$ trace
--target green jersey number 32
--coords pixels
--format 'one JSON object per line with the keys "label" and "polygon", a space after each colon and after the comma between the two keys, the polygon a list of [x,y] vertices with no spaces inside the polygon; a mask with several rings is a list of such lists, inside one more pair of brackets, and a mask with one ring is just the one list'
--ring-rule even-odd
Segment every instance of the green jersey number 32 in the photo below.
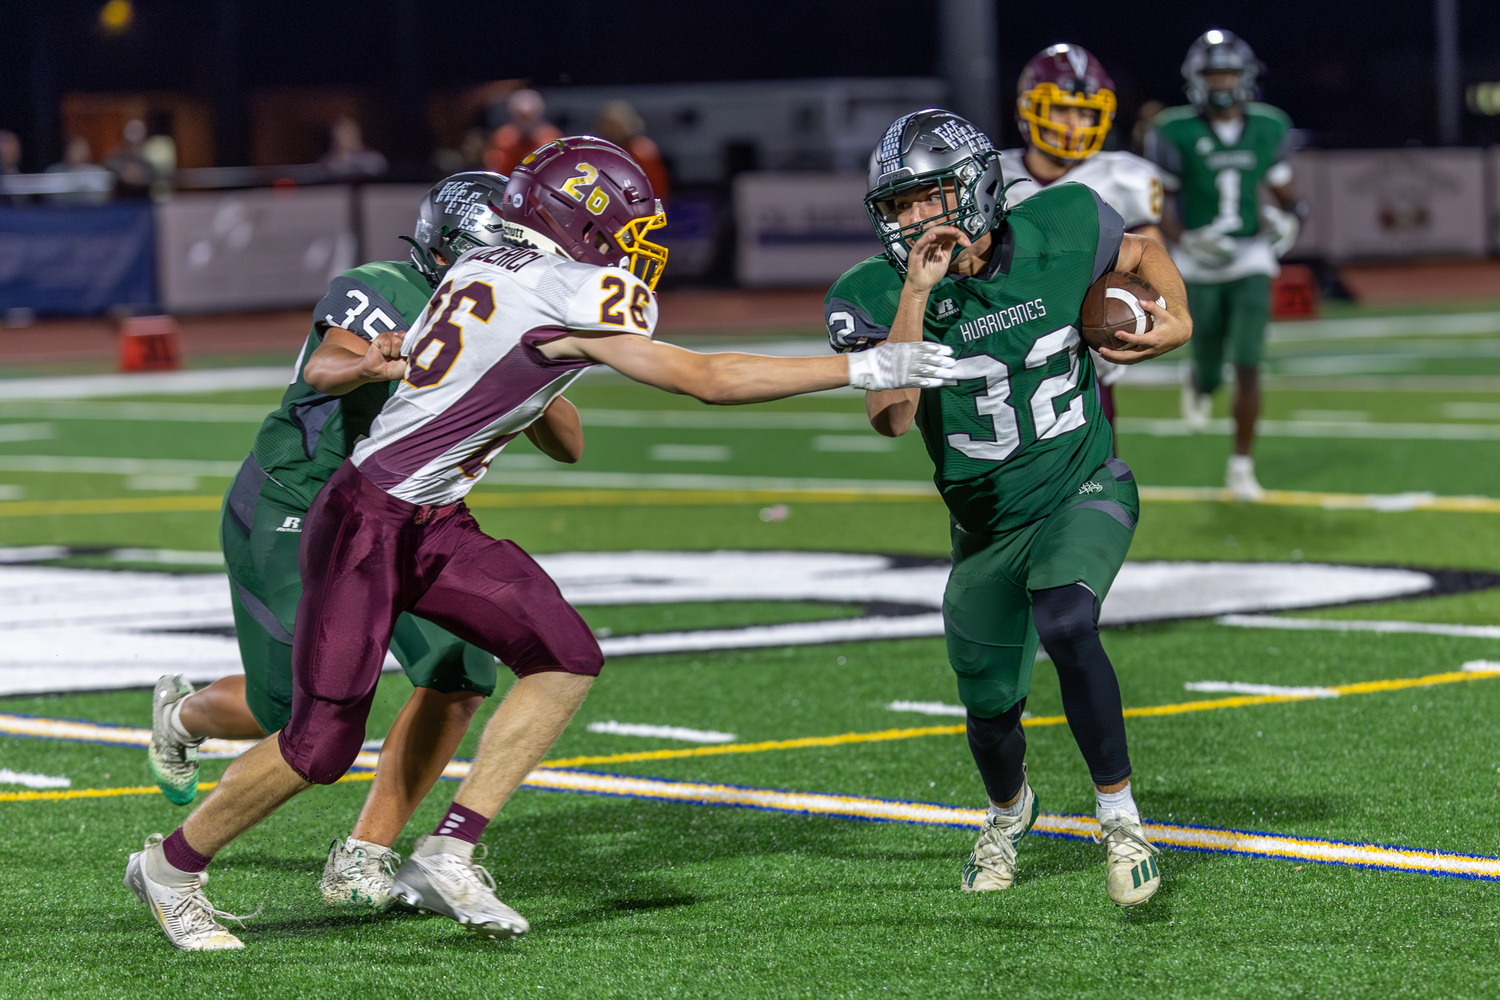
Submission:
{"label": "green jersey number 32", "polygon": [[[991,423],[992,440],[979,440],[966,433],[950,433],[946,439],[950,447],[975,460],[1004,462],[1020,447],[1021,435],[1017,412],[1011,402],[1011,371],[1004,362],[988,354],[974,354],[959,360],[952,374],[960,381],[984,378],[987,391],[974,397],[977,414]],[[1086,422],[1083,397],[1077,394],[1060,414],[1054,401],[1077,389],[1080,373],[1079,331],[1070,325],[1038,337],[1027,354],[1024,363],[1026,369],[1042,368],[1059,354],[1067,354],[1069,364],[1066,372],[1042,380],[1032,393],[1029,406],[1037,440],[1047,440],[1084,426]]]}

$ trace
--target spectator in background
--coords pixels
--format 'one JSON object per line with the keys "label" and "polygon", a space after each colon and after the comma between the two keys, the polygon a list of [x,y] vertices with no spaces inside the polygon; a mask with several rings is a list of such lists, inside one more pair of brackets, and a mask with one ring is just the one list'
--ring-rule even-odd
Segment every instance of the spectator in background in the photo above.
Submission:
{"label": "spectator in background", "polygon": [[18,135],[13,131],[6,129],[0,129],[0,175],[19,173],[22,149]]}
{"label": "spectator in background", "polygon": [[615,100],[606,105],[596,124],[597,135],[625,149],[642,168],[657,196],[665,202],[668,198],[670,185],[668,173],[657,145],[644,134],[644,123],[640,116],[627,101]]}
{"label": "spectator in background", "polygon": [[489,136],[488,130],[476,127],[465,132],[457,148],[440,148],[433,154],[433,163],[437,173],[446,176],[463,171],[484,169],[484,159]]}
{"label": "spectator in background", "polygon": [[108,180],[96,188],[90,185],[88,190],[78,190],[49,195],[47,200],[54,204],[86,205],[103,203],[108,200],[110,189],[113,185],[113,177],[107,169],[92,163],[92,152],[88,139],[76,135],[68,142],[63,161],[50,165],[46,173],[65,173],[83,175],[97,175]]}
{"label": "spectator in background", "polygon": [[142,150],[147,134],[145,123],[138,119],[132,119],[126,123],[122,133],[122,141],[111,152],[103,165],[116,176],[115,198],[127,200],[146,199],[150,197],[151,187],[156,178],[152,165],[144,156]]}
{"label": "spectator in background", "polygon": [[383,154],[364,145],[360,126],[353,118],[346,115],[336,120],[330,128],[330,150],[320,161],[335,178],[352,179],[379,177],[387,171],[387,161]]}
{"label": "spectator in background", "polygon": [[494,131],[484,157],[485,169],[509,175],[527,154],[539,147],[562,137],[561,130],[545,120],[545,102],[539,93],[528,88],[513,92],[507,99],[507,107],[511,121]]}
{"label": "spectator in background", "polygon": [[[11,174],[19,173],[22,149],[18,135],[13,131],[6,129],[0,129],[0,177]],[[24,200],[22,196],[13,196],[9,199],[12,204],[21,204]],[[0,197],[0,204],[4,204],[4,199]]]}
{"label": "spectator in background", "polygon": [[142,144],[142,156],[152,165],[153,177],[151,192],[152,198],[157,201],[164,201],[175,188],[177,161],[177,151],[174,137],[170,133],[170,124],[153,130],[153,134]]}

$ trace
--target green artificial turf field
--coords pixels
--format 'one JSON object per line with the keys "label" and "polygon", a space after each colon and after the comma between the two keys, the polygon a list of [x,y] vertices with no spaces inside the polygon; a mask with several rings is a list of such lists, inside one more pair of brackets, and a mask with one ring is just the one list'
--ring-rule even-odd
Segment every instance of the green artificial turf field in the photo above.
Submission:
{"label": "green artificial turf field", "polygon": [[[972,830],[523,788],[485,834],[501,896],[532,920],[533,934],[510,945],[476,939],[438,917],[336,913],[321,906],[315,886],[329,839],[347,832],[370,785],[357,779],[307,793],[219,856],[208,891],[218,907],[247,914],[244,953],[176,954],[120,882],[126,854],[186,815],[154,793],[52,798],[0,783],[2,996],[1104,997],[1483,997],[1500,991],[1493,947],[1500,911],[1491,881],[1180,849],[1163,853],[1164,888],[1148,905],[1122,912],[1104,897],[1102,849],[1086,840],[1035,835],[1023,842],[1017,886],[977,897],[956,888]],[[1127,708],[1188,707],[1128,718],[1137,802],[1149,822],[1500,858],[1499,675],[1457,673],[1464,663],[1500,659],[1500,641],[1489,635],[1239,628],[1201,619],[1106,630]],[[944,556],[948,539],[942,506],[914,488],[929,472],[915,436],[888,443],[861,428],[861,400],[843,393],[726,411],[602,377],[568,393],[583,410],[589,449],[580,466],[560,470],[518,440],[473,497],[482,525],[535,551],[783,549]],[[984,795],[956,719],[892,710],[893,701],[957,703],[941,638],[634,656],[612,661],[549,759],[605,774],[981,808]],[[63,545],[50,565],[206,573],[212,564],[161,561],[216,547],[216,502],[276,392],[246,391],[213,395],[0,404],[0,547]],[[1274,351],[1266,415],[1284,428],[1260,446],[1261,482],[1288,491],[1500,497],[1500,404],[1471,380],[1500,368],[1492,337],[1451,336],[1290,342]],[[1132,558],[1328,562],[1500,571],[1500,513],[1329,508],[1147,501]],[[1225,437],[1175,432],[1175,389],[1122,388],[1120,451],[1146,487],[1221,486]],[[831,592],[827,600],[627,604],[582,609],[601,636],[857,617],[866,609]],[[1029,770],[1045,813],[1093,814],[1089,778],[1065,725],[1054,671],[1039,662],[1029,703]],[[0,736],[0,769],[69,779],[68,793],[150,785],[144,753],[136,748]],[[1288,613],[1285,617],[1500,627],[1500,589]],[[149,695],[139,690],[3,697],[0,713],[149,726]],[[1253,702],[1185,688],[1207,681],[1340,689],[1339,696]],[[588,731],[604,720],[732,733],[732,743],[713,745]],[[367,735],[381,738],[410,690],[400,674],[383,677]],[[442,783],[396,846],[430,830],[456,786]],[[1329,379],[1378,370],[1390,384]],[[1374,683],[1434,676],[1424,687]],[[473,756],[478,724],[458,753]]]}

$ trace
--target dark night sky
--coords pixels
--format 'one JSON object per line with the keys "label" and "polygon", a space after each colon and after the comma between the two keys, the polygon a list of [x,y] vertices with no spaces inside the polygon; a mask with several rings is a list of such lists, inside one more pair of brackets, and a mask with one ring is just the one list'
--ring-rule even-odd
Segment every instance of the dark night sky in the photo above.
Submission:
{"label": "dark night sky", "polygon": [[[222,103],[227,78],[238,95],[273,86],[354,84],[386,89],[391,96],[420,86],[447,87],[511,77],[592,84],[830,76],[931,75],[936,60],[936,0],[765,0],[752,4],[623,0],[551,0],[545,3],[406,0],[136,0],[136,22],[126,37],[106,38],[96,28],[100,0],[0,1],[0,127],[15,128],[34,151],[39,112],[36,87],[51,85],[55,97],[72,90],[177,90]],[[1142,99],[1180,100],[1179,63],[1189,42],[1208,27],[1230,28],[1249,40],[1270,70],[1263,81],[1265,99],[1287,110],[1321,145],[1382,146],[1434,142],[1433,15],[1428,3],[1232,2],[1228,0],[1160,0],[1142,5],[1012,4],[999,2],[1002,107],[1010,107],[1014,79],[1025,59],[1047,44],[1066,39],[1093,49],[1118,82],[1126,125]],[[1459,0],[1465,82],[1500,79],[1500,5],[1491,0]],[[1464,111],[1466,142],[1500,142],[1500,118],[1483,119]],[[219,25],[224,9],[239,10],[239,35],[233,60],[225,60]],[[38,36],[47,42],[38,66]],[[238,79],[223,75],[237,62]]]}

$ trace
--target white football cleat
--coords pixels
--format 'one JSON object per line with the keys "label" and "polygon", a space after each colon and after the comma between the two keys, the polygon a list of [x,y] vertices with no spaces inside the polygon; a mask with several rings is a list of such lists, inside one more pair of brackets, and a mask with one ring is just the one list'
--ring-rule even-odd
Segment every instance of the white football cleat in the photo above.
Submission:
{"label": "white football cleat", "polygon": [[[244,943],[214,919],[220,917],[236,920],[245,919],[216,909],[207,899],[203,890],[208,880],[208,872],[199,873],[196,881],[191,887],[177,888],[157,882],[147,874],[147,855],[152,852],[161,853],[161,834],[153,834],[146,840],[142,851],[129,855],[124,884],[147,906],[172,945],[184,951],[202,951],[243,949]],[[157,864],[166,865],[165,858],[155,858]]]}
{"label": "white football cleat", "polygon": [[148,750],[148,756],[152,773],[164,796],[175,805],[189,805],[197,795],[199,765],[197,745],[182,742],[172,731],[169,715],[180,701],[194,693],[194,687],[179,675],[162,675],[155,686],[152,704],[152,735]]}
{"label": "white football cleat", "polygon": [[1138,905],[1150,899],[1161,885],[1161,874],[1155,857],[1161,851],[1146,839],[1138,816],[1130,813],[1110,813],[1100,819],[1100,839],[1106,847],[1107,881],[1107,894],[1112,901],[1123,907]]}
{"label": "white football cleat", "polygon": [[1254,502],[1262,498],[1263,490],[1256,478],[1253,456],[1230,455],[1226,471],[1226,486],[1237,501]]}
{"label": "white football cleat", "polygon": [[395,874],[391,895],[400,901],[417,909],[449,917],[487,937],[498,939],[518,938],[529,931],[530,925],[521,915],[498,899],[495,894],[495,881],[488,871],[472,858],[454,853],[421,854],[425,842],[434,839],[431,835],[419,838],[412,854]]}
{"label": "white football cleat", "polygon": [[961,888],[965,891],[990,891],[1007,889],[1013,884],[1017,865],[1017,845],[1034,824],[1039,811],[1038,801],[1023,772],[1023,784],[1020,815],[1013,817],[1000,814],[992,807],[988,810],[975,846],[964,865],[961,876]]}
{"label": "white football cleat", "polygon": [[395,902],[391,890],[396,870],[401,864],[400,855],[388,848],[351,837],[344,840],[335,839],[331,842],[325,869],[319,885],[323,901],[329,906],[384,911]]}
{"label": "white football cleat", "polygon": [[1191,363],[1183,363],[1180,367],[1182,384],[1180,400],[1181,417],[1191,432],[1202,432],[1207,431],[1212,414],[1213,400],[1211,394],[1203,393],[1197,389]]}

